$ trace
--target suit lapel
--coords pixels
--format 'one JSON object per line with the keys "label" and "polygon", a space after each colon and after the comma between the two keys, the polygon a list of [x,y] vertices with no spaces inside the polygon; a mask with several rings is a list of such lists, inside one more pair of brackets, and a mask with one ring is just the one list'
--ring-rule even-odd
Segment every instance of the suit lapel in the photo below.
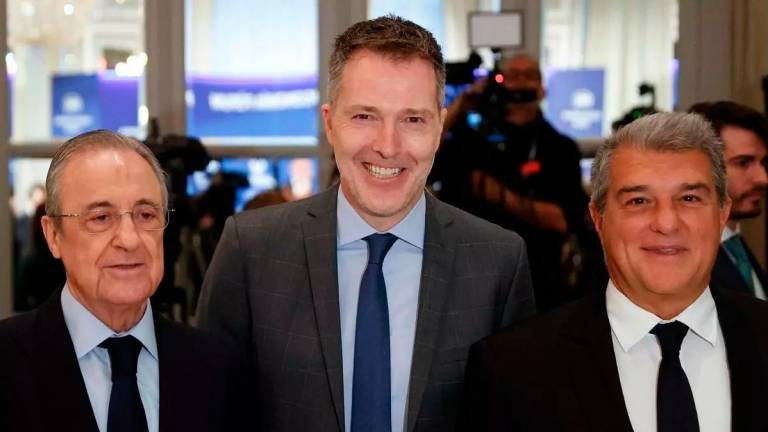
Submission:
{"label": "suit lapel", "polygon": [[745,249],[749,259],[754,271],[757,275],[759,281],[764,290],[768,290],[768,287],[766,279],[766,275],[762,267],[757,260],[757,259],[748,246]]}
{"label": "suit lapel", "polygon": [[761,431],[768,430],[768,419],[764,414],[764,397],[768,382],[763,361],[755,342],[760,336],[755,334],[755,329],[748,322],[730,298],[725,294],[712,289],[712,294],[716,304],[720,326],[724,336],[727,355],[731,389],[732,423],[732,430],[745,431]]}
{"label": "suit lapel", "polygon": [[[45,399],[43,405],[47,410],[45,414],[49,419],[42,422],[66,421],[67,429],[72,430],[98,432],[96,421],[79,366],[72,341],[65,323],[61,306],[60,289],[45,302],[36,313],[33,334],[23,336],[20,342],[26,345],[36,373],[34,380],[39,384],[20,391],[35,391],[37,395],[30,395],[29,400],[38,400],[42,395]],[[62,424],[51,425],[55,428],[61,427]],[[40,416],[39,411],[32,415]],[[35,404],[36,410],[40,406]]]}
{"label": "suit lapel", "polygon": [[452,217],[440,210],[441,203],[426,192],[426,220],[421,282],[419,292],[419,300],[414,349],[410,380],[407,413],[407,431],[414,430],[431,369],[450,287],[456,243],[456,232],[451,228]]}
{"label": "suit lapel", "polygon": [[612,340],[612,335],[606,309],[604,290],[583,301],[579,310],[572,314],[572,318],[563,327],[563,353],[576,396],[577,408],[587,423],[586,430],[632,431],[631,425],[624,401]]}
{"label": "suit lapel", "polygon": [[172,431],[183,429],[177,423],[178,419],[177,415],[185,412],[185,397],[183,389],[188,387],[190,380],[194,380],[194,372],[188,368],[189,358],[193,353],[174,348],[176,345],[172,334],[169,334],[170,324],[158,313],[153,313],[158,353],[159,377],[159,432]]}
{"label": "suit lapel", "polygon": [[344,431],[344,408],[343,383],[339,305],[336,244],[337,228],[336,208],[338,185],[319,196],[308,209],[308,217],[302,224],[309,277],[315,315],[333,404],[335,409],[339,430]]}
{"label": "suit lapel", "polygon": [[[712,276],[713,279],[716,279],[716,284],[726,289],[732,290],[754,295],[751,289],[749,288],[735,264],[730,259],[722,244],[719,247]],[[746,249],[749,256],[753,257],[749,249]]]}

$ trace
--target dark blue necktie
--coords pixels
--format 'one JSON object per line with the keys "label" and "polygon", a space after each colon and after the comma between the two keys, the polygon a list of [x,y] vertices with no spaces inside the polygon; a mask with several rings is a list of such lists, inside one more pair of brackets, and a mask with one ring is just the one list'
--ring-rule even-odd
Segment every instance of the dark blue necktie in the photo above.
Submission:
{"label": "dark blue necktie", "polygon": [[112,375],[112,386],[108,410],[107,427],[107,432],[146,432],[148,428],[144,408],[140,398],[137,382],[137,367],[138,357],[142,347],[142,343],[131,335],[123,337],[111,337],[102,342],[99,346],[108,350],[110,358]]}
{"label": "dark blue necktie", "polygon": [[369,257],[367,266],[363,274],[360,288],[356,326],[352,401],[351,432],[391,432],[391,404],[390,339],[388,309],[386,287],[382,269],[385,256],[397,239],[393,234],[372,234],[364,239],[368,243]]}
{"label": "dark blue necktie", "polygon": [[689,330],[685,324],[678,321],[665,324],[658,324],[650,331],[658,337],[662,353],[662,357],[658,372],[657,395],[657,432],[699,432],[699,426],[696,408],[690,385],[679,358],[679,353],[682,342]]}

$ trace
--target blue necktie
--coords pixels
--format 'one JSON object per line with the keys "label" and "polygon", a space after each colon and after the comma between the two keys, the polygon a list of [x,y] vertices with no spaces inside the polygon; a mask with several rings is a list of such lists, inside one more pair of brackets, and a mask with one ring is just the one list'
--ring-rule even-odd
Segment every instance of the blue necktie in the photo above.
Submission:
{"label": "blue necktie", "polygon": [[389,320],[386,287],[382,269],[385,256],[397,239],[393,234],[373,234],[363,239],[368,243],[369,257],[367,266],[363,274],[359,294],[355,341],[351,424],[351,432],[391,432],[391,393]]}
{"label": "blue necktie", "polygon": [[146,432],[148,428],[144,408],[140,398],[137,382],[137,367],[138,357],[142,347],[142,343],[131,335],[123,337],[110,337],[98,345],[108,350],[110,359],[112,374],[112,386],[108,410],[107,425],[107,432]]}

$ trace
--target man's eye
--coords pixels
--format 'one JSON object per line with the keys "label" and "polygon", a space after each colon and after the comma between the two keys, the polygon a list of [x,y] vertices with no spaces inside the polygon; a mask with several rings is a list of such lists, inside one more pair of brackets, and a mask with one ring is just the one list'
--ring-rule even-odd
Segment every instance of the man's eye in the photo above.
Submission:
{"label": "man's eye", "polygon": [[640,197],[634,197],[636,198],[632,198],[627,201],[627,204],[631,206],[635,206],[644,204],[648,202],[647,199]]}
{"label": "man's eye", "polygon": [[353,117],[353,119],[360,120],[368,120],[372,119],[372,115],[363,113],[359,114],[355,114]]}
{"label": "man's eye", "polygon": [[682,198],[683,201],[688,202],[700,202],[701,200],[702,199],[698,196],[694,195],[684,195]]}
{"label": "man's eye", "polygon": [[423,117],[415,116],[410,116],[406,118],[406,122],[412,124],[417,124],[424,123],[425,121]]}
{"label": "man's eye", "polygon": [[111,213],[107,212],[95,212],[88,215],[87,220],[88,222],[97,223],[108,223],[111,221],[112,217]]}
{"label": "man's eye", "polygon": [[156,218],[157,216],[154,212],[148,211],[140,211],[137,216],[139,220],[144,221],[150,221]]}

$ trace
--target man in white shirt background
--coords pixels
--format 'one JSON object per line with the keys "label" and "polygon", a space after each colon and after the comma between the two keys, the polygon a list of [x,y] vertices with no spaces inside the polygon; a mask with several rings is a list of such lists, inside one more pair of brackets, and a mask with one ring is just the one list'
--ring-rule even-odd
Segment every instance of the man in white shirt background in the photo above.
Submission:
{"label": "man in white shirt background", "polygon": [[601,239],[610,280],[606,290],[479,342],[471,350],[467,373],[462,426],[479,430],[648,431],[740,431],[765,430],[768,426],[762,403],[768,393],[768,338],[763,330],[768,323],[768,305],[747,295],[711,290],[708,284],[731,203],[727,194],[722,145],[707,122],[696,114],[662,113],[644,117],[619,130],[598,152],[592,169],[593,189],[590,211]]}
{"label": "man in white shirt background", "polygon": [[746,243],[741,231],[740,221],[757,217],[761,214],[763,198],[768,180],[766,172],[766,161],[768,157],[768,119],[761,113],[749,107],[728,101],[720,101],[711,103],[700,103],[693,106],[690,111],[704,116],[712,125],[724,144],[724,155],[727,174],[727,187],[732,203],[729,219],[723,231],[720,247],[713,271],[710,286],[714,289],[728,289],[749,293],[765,301],[768,281],[765,272]]}

